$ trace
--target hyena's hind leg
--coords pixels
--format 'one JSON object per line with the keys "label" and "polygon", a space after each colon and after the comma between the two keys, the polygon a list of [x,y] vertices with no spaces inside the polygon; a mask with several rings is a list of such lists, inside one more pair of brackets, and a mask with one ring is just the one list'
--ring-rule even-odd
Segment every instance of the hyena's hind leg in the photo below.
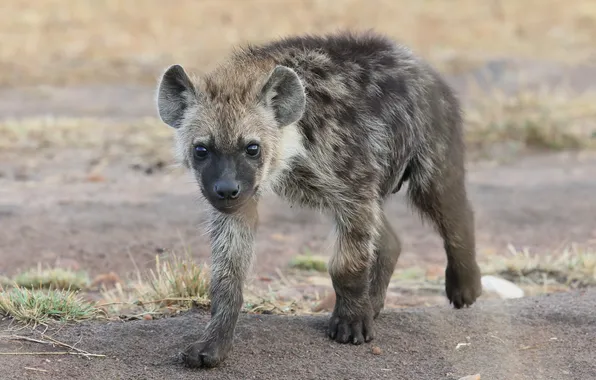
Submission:
{"label": "hyena's hind leg", "polygon": [[392,275],[401,252],[401,243],[384,213],[382,219],[383,222],[379,232],[379,236],[374,253],[373,263],[370,273],[370,287],[369,292],[374,314],[374,319],[378,316],[384,305],[387,289]]}
{"label": "hyena's hind leg", "polygon": [[446,295],[455,308],[472,305],[482,292],[480,269],[476,261],[474,219],[473,212],[466,193],[464,178],[464,171],[460,156],[456,155],[450,158],[428,178],[417,175],[411,177],[408,192],[408,196],[415,207],[421,212],[422,216],[430,219],[442,237],[447,258],[446,277]]}

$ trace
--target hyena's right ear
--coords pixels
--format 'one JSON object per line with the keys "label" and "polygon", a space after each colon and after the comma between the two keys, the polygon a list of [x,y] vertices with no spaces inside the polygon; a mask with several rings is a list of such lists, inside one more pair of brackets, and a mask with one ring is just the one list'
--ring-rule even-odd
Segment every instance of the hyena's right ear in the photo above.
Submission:
{"label": "hyena's right ear", "polygon": [[176,64],[169,67],[162,76],[158,86],[157,95],[157,106],[159,115],[162,121],[173,128],[179,128],[183,119],[185,110],[190,106],[197,103],[197,96],[195,87],[181,65]]}
{"label": "hyena's right ear", "polygon": [[305,90],[302,82],[294,70],[286,66],[278,65],[272,71],[267,81],[261,90],[259,100],[267,107],[271,108],[278,123],[282,127],[298,121],[304,113],[306,100]]}

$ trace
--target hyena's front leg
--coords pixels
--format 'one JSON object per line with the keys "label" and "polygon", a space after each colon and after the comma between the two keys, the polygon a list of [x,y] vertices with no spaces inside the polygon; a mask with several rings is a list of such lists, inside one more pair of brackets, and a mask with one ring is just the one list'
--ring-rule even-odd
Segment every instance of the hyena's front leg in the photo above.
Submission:
{"label": "hyena's front leg", "polygon": [[338,233],[336,251],[330,262],[329,270],[336,296],[336,303],[329,324],[329,337],[340,343],[352,342],[357,345],[374,339],[373,322],[374,313],[369,296],[369,276],[380,216],[375,207],[364,208],[356,212],[351,212],[347,215],[337,215],[336,220]]}
{"label": "hyena's front leg", "polygon": [[254,239],[257,221],[256,205],[251,205],[250,209],[234,215],[217,213],[213,215],[210,225],[210,230],[212,250],[212,264],[210,289],[211,303],[211,318],[201,338],[186,349],[184,353],[184,360],[190,367],[214,367],[226,358],[232,346],[233,336],[239,314],[243,301],[243,285],[254,255]]}

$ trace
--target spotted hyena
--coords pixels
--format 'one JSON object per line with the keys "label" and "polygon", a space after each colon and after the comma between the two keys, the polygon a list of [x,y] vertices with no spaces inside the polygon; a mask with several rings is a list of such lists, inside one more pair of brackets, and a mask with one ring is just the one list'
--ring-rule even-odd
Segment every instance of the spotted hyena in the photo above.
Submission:
{"label": "spotted hyena", "polygon": [[407,196],[414,208],[433,223],[443,240],[447,257],[446,295],[455,308],[473,304],[481,292],[480,271],[476,261],[473,212],[466,194],[461,112],[457,97],[436,71],[406,48],[381,35],[368,32],[292,37],[261,45],[250,45],[239,48],[223,63],[199,80],[192,80],[180,65],[171,65],[161,77],[157,93],[157,109],[163,122],[174,128],[179,162],[193,173],[210,210],[209,230],[212,250],[211,318],[200,340],[190,345],[184,353],[186,364],[197,367],[214,367],[228,356],[243,299],[243,284],[255,252],[253,246],[258,223],[257,204],[264,193],[273,192],[292,203],[329,213],[333,217],[337,245],[329,264],[329,271],[337,298],[328,326],[328,336],[337,342],[359,344],[373,340],[373,322],[383,307],[387,287],[400,253],[400,243],[383,211],[384,202],[407,182]]}

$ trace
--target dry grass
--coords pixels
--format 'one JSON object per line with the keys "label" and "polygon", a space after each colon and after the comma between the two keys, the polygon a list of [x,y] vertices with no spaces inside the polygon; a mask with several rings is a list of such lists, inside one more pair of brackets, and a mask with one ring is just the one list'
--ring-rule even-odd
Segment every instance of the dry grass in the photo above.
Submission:
{"label": "dry grass", "polygon": [[545,90],[523,91],[513,96],[508,96],[500,92],[494,91],[489,95],[481,96],[466,109],[466,140],[471,149],[481,150],[495,143],[514,143],[524,148],[543,150],[581,149],[596,147],[596,93],[592,92],[574,94],[562,88],[555,90]]}
{"label": "dry grass", "polygon": [[92,304],[86,301],[76,292],[65,290],[44,290],[36,289],[32,290],[18,286],[0,290],[0,313],[8,316],[20,322],[28,324],[46,324],[52,321],[68,322],[85,320],[94,318],[99,315],[99,310]]}
{"label": "dry grass", "polygon": [[[92,291],[88,288],[79,293],[68,290],[27,289],[12,282],[0,290],[0,312],[24,323],[46,324],[52,321],[78,321],[99,317],[133,319],[174,314],[195,307],[208,308],[210,304],[209,295],[209,276],[207,267],[196,264],[190,256],[179,256],[172,254],[164,258],[157,257],[155,268],[145,273],[136,272],[136,278],[125,284],[117,283],[114,289],[101,289],[101,301],[92,303],[86,300]],[[512,247],[508,256],[489,256],[481,265],[483,274],[492,274],[516,283],[529,295],[557,292],[575,288],[596,286],[596,252],[573,246],[557,254],[532,254],[527,250],[518,251]],[[246,287],[243,312],[270,314],[311,314],[313,305],[321,299],[317,296],[290,300],[277,294],[288,288],[300,289],[300,282],[313,273],[312,265],[301,269],[294,267],[292,273],[280,274],[282,281],[271,285],[269,291]],[[406,292],[430,294],[442,294],[444,286],[443,272],[430,275],[421,267],[397,269],[392,278],[391,286]],[[66,288],[80,285],[74,272],[68,275],[64,271],[60,285]],[[66,284],[68,278],[73,279],[73,284]],[[306,255],[311,263],[314,255]]]}
{"label": "dry grass", "polygon": [[44,152],[59,149],[85,149],[93,151],[96,156],[100,167],[111,164],[115,161],[125,162],[129,165],[140,165],[148,168],[164,166],[171,170],[176,167],[173,151],[172,131],[159,120],[155,118],[146,118],[116,121],[96,118],[33,117],[29,118],[0,120],[0,151],[11,154],[21,154],[25,152],[30,155],[37,155],[42,156]]}
{"label": "dry grass", "polygon": [[[101,293],[103,300],[98,306],[110,316],[121,315],[127,318],[138,318],[149,314],[154,316],[174,314],[194,307],[205,308],[210,307],[209,290],[210,283],[209,274],[209,268],[205,265],[197,265],[187,252],[184,256],[172,254],[164,258],[156,257],[155,269],[151,269],[146,273],[137,272],[134,279],[123,285],[118,283],[115,288],[108,290],[104,288]],[[278,299],[274,293],[252,288],[247,285],[245,291],[245,299],[243,310],[249,313],[282,314],[301,312],[307,312],[308,306],[292,301],[285,301]]]}
{"label": "dry grass", "polygon": [[[131,279],[125,283],[116,282],[113,288],[107,289],[103,284],[99,291],[101,301],[91,303],[87,300],[97,298],[96,292],[88,286],[89,282],[81,273],[63,269],[42,270],[38,268],[18,275],[11,279],[6,278],[3,291],[0,296],[0,312],[23,322],[47,323],[53,320],[67,321],[88,319],[99,315],[114,318],[135,319],[150,316],[159,316],[175,314],[194,307],[208,308],[210,304],[209,293],[210,284],[208,266],[196,264],[188,254],[181,256],[171,254],[163,257],[156,256],[155,267],[144,273],[137,271]],[[274,293],[246,288],[244,310],[249,313],[284,314],[301,312],[308,313],[309,306],[292,301],[279,300]],[[79,293],[71,290],[76,288],[82,289]]]}
{"label": "dry grass", "polygon": [[[147,289],[144,293],[142,299],[146,299],[152,301],[163,299],[189,299],[195,302],[207,302],[210,282],[208,268],[205,266],[199,266],[188,256],[181,258],[173,254],[169,259],[162,260],[156,255],[156,270],[149,270],[149,277],[147,280]],[[190,302],[182,301],[181,306],[190,306]]]}
{"label": "dry grass", "polygon": [[151,269],[146,273],[137,272],[135,278],[127,284],[117,284],[115,288],[108,290],[104,288],[102,294],[104,302],[99,305],[111,314],[120,314],[124,313],[141,315],[147,313],[156,314],[176,312],[198,306],[209,306],[209,274],[207,266],[198,266],[190,256],[180,257],[173,254],[165,258],[156,257],[155,269]]}
{"label": "dry grass", "polygon": [[10,119],[4,119],[0,121],[0,149],[7,150],[37,150],[49,147],[62,148],[77,146],[79,148],[93,148],[102,149],[107,154],[111,153],[110,149],[144,152],[167,149],[171,148],[171,132],[162,122],[155,118],[147,118],[125,121],[112,121],[98,118],[32,117],[33,118]]}
{"label": "dry grass", "polygon": [[548,254],[533,254],[528,249],[520,250],[510,247],[510,254],[507,256],[491,257],[489,261],[482,264],[482,270],[484,274],[491,274],[499,276],[515,283],[522,287],[528,294],[540,294],[566,290],[573,288],[596,286],[596,251],[581,249],[575,246],[571,246],[561,252]]}
{"label": "dry grass", "polygon": [[34,2],[27,0],[12,0],[5,2],[0,18],[0,33],[2,40],[0,51],[0,85],[49,84],[105,83],[122,81],[152,83],[166,65],[177,62],[198,70],[208,70],[236,44],[248,41],[262,41],[292,33],[331,32],[340,28],[377,29],[406,43],[443,70],[456,71],[473,65],[487,58],[487,44],[490,44],[490,55],[527,57],[574,61],[594,58],[593,42],[596,38],[596,3],[591,0],[576,0],[564,2],[556,0],[495,0],[485,1],[463,0],[404,0],[399,2],[388,0],[347,0],[335,1],[313,0],[298,1],[294,0],[180,0],[172,3],[156,0],[131,0],[124,2],[113,0],[50,0]]}

